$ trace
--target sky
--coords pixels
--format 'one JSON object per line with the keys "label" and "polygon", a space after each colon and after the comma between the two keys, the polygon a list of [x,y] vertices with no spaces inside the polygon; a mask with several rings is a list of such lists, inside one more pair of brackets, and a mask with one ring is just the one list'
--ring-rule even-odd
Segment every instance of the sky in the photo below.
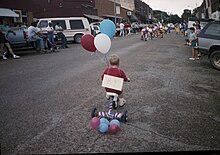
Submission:
{"label": "sky", "polygon": [[142,0],[146,3],[154,10],[159,10],[179,15],[181,17],[182,13],[183,15],[183,10],[186,9],[192,10],[197,7],[201,5],[203,1],[204,0]]}

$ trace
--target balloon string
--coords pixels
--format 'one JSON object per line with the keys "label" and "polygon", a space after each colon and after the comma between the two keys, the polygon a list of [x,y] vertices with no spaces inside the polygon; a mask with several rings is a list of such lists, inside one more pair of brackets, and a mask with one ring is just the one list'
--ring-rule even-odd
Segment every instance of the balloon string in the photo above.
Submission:
{"label": "balloon string", "polygon": [[104,60],[102,59],[98,53],[99,52],[95,52],[96,54],[101,60],[103,62],[108,66],[108,64],[105,59],[104,57]]}
{"label": "balloon string", "polygon": [[109,67],[109,61],[108,60],[109,54],[107,54],[109,53],[105,54],[105,60],[108,67]]}

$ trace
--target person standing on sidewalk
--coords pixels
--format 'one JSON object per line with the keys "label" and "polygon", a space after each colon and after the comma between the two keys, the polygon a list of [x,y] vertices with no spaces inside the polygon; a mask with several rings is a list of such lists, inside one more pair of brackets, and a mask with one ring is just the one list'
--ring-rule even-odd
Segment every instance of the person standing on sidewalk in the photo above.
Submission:
{"label": "person standing on sidewalk", "polygon": [[123,22],[121,22],[120,25],[120,36],[123,36],[123,38],[125,34],[124,29],[125,26]]}
{"label": "person standing on sidewalk", "polygon": [[191,33],[190,31],[190,36],[189,40],[191,44],[192,48],[192,57],[188,59],[191,60],[199,60],[198,53],[198,49],[196,48],[197,44],[197,36],[195,30],[194,26],[193,28],[192,26],[190,29]]}

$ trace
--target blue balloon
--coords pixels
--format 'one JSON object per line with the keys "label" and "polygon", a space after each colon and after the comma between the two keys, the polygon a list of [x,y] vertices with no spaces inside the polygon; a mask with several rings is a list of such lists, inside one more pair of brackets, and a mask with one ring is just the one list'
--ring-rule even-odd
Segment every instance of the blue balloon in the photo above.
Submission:
{"label": "blue balloon", "polygon": [[107,124],[109,126],[110,125],[109,121],[105,118],[101,118],[100,120],[100,124],[103,123]]}
{"label": "blue balloon", "polygon": [[104,123],[100,123],[99,127],[99,131],[102,133],[104,133],[108,131],[108,125]]}
{"label": "blue balloon", "polygon": [[108,36],[110,37],[108,38],[113,38],[114,34],[115,36],[116,31],[116,27],[114,23],[115,22],[110,21],[112,20],[107,19],[105,20],[103,20],[100,24],[100,29],[101,33],[106,34]]}
{"label": "blue balloon", "polygon": [[118,120],[114,119],[115,120],[111,120],[110,125],[113,124],[115,124],[119,126],[120,128],[120,122]]}

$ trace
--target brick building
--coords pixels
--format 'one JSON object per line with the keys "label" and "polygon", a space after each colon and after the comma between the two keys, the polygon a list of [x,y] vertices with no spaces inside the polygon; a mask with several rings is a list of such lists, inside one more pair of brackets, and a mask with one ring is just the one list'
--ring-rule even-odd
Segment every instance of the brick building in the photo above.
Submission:
{"label": "brick building", "polygon": [[197,18],[207,18],[211,19],[220,20],[220,0],[203,0],[202,5],[197,8],[194,9],[194,12]]}
{"label": "brick building", "polygon": [[33,18],[32,5],[30,0],[0,0],[0,7],[3,8],[8,8],[12,10],[18,14],[20,16],[17,18],[8,18],[10,24],[13,24],[13,26],[23,24],[28,24],[28,25],[32,22]]}
{"label": "brick building", "polygon": [[83,14],[93,15],[97,15],[97,11],[95,8],[95,0],[31,0],[34,7],[33,6],[34,17],[38,18],[51,17],[80,17],[85,15]]}

